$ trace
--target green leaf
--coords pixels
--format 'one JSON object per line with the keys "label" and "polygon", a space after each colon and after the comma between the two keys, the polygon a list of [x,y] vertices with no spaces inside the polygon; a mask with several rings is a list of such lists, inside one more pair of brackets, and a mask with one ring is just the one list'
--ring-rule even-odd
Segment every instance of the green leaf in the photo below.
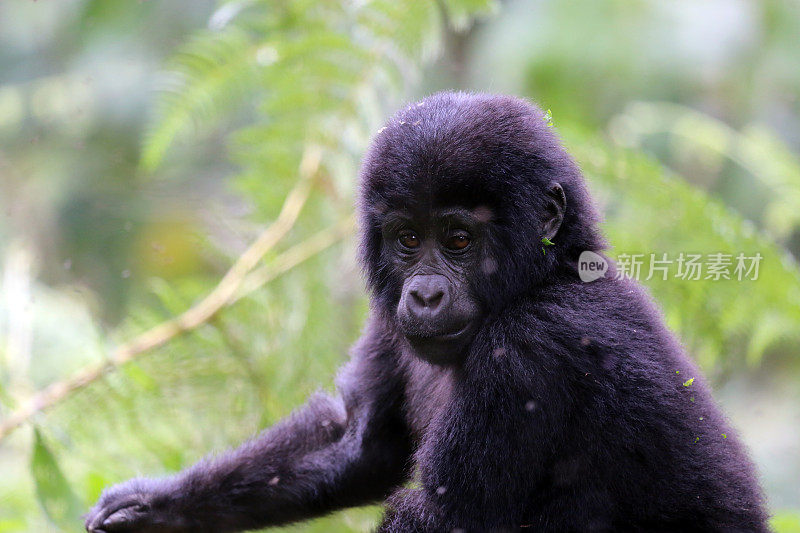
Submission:
{"label": "green leaf", "polygon": [[547,110],[545,114],[544,119],[547,125],[552,127],[553,126],[552,115],[551,109],[547,109]]}
{"label": "green leaf", "polygon": [[72,490],[55,457],[46,444],[38,428],[35,428],[30,470],[35,482],[37,498],[43,510],[50,520],[63,529],[69,531],[80,531],[82,507],[78,498]]}
{"label": "green leaf", "polygon": [[[555,244],[546,237],[542,237],[541,242],[546,246],[552,246]],[[546,251],[544,247],[542,247],[543,256],[544,255],[546,255]]]}

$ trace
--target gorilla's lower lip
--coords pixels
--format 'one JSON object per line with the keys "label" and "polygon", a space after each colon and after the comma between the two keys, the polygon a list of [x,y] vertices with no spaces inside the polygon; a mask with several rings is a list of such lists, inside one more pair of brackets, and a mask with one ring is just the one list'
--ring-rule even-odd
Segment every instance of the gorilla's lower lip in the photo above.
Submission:
{"label": "gorilla's lower lip", "polygon": [[449,340],[454,339],[458,337],[463,334],[467,330],[469,325],[467,324],[458,330],[454,332],[449,333],[432,337],[432,339],[439,340]]}
{"label": "gorilla's lower lip", "polygon": [[463,335],[469,328],[469,324],[466,324],[459,329],[455,331],[448,333],[437,335],[426,336],[420,335],[414,335],[412,334],[406,336],[413,341],[423,342],[430,341],[449,341],[454,340]]}

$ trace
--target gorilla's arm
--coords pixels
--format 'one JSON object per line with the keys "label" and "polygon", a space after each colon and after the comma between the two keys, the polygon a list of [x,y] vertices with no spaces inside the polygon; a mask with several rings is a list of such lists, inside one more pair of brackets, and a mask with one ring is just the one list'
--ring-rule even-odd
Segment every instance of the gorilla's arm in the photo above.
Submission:
{"label": "gorilla's arm", "polygon": [[340,374],[338,398],[318,394],[297,412],[239,448],[218,457],[204,460],[176,476],[164,479],[134,479],[107,490],[86,518],[87,530],[94,532],[128,532],[237,531],[279,524],[320,515],[342,507],[358,505],[381,499],[406,479],[410,446],[408,434],[399,409],[402,392],[400,378],[390,373],[396,366],[385,359],[393,356],[386,342],[368,332],[357,347],[353,359]]}

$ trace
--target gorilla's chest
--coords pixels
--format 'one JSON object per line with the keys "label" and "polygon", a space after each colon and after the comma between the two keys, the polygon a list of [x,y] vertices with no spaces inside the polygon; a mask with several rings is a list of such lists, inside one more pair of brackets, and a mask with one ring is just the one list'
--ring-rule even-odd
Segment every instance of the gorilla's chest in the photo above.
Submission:
{"label": "gorilla's chest", "polygon": [[446,408],[451,398],[453,378],[451,370],[443,367],[439,367],[420,361],[415,361],[409,364],[409,376],[405,390],[405,410],[406,422],[411,430],[414,441],[419,442],[429,429],[432,421],[440,410]]}

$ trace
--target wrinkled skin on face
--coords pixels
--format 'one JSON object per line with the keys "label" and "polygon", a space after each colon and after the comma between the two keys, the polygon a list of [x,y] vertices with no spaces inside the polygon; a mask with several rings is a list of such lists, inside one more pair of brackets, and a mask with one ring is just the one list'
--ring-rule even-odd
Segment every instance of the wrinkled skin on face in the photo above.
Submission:
{"label": "wrinkled skin on face", "polygon": [[[488,234],[491,230],[491,209],[484,205],[471,210],[458,205],[446,208],[433,208],[416,211],[391,210],[383,216],[381,231],[385,253],[402,285],[396,309],[397,324],[415,354],[422,359],[435,364],[446,365],[460,361],[487,311],[486,305],[471,287],[471,279],[479,273],[490,276],[497,266],[486,244]],[[541,235],[549,239],[555,235],[561,223],[566,203],[560,185],[554,183],[548,193],[547,211],[543,214]]]}
{"label": "wrinkled skin on face", "polygon": [[469,273],[477,267],[481,256],[481,237],[486,228],[468,211],[462,209],[430,210],[422,216],[409,216],[399,212],[392,212],[387,215],[382,231],[388,255],[403,281],[402,290],[396,311],[398,324],[415,352],[423,359],[440,364],[450,363],[457,359],[473,336],[483,311],[467,282]]}

